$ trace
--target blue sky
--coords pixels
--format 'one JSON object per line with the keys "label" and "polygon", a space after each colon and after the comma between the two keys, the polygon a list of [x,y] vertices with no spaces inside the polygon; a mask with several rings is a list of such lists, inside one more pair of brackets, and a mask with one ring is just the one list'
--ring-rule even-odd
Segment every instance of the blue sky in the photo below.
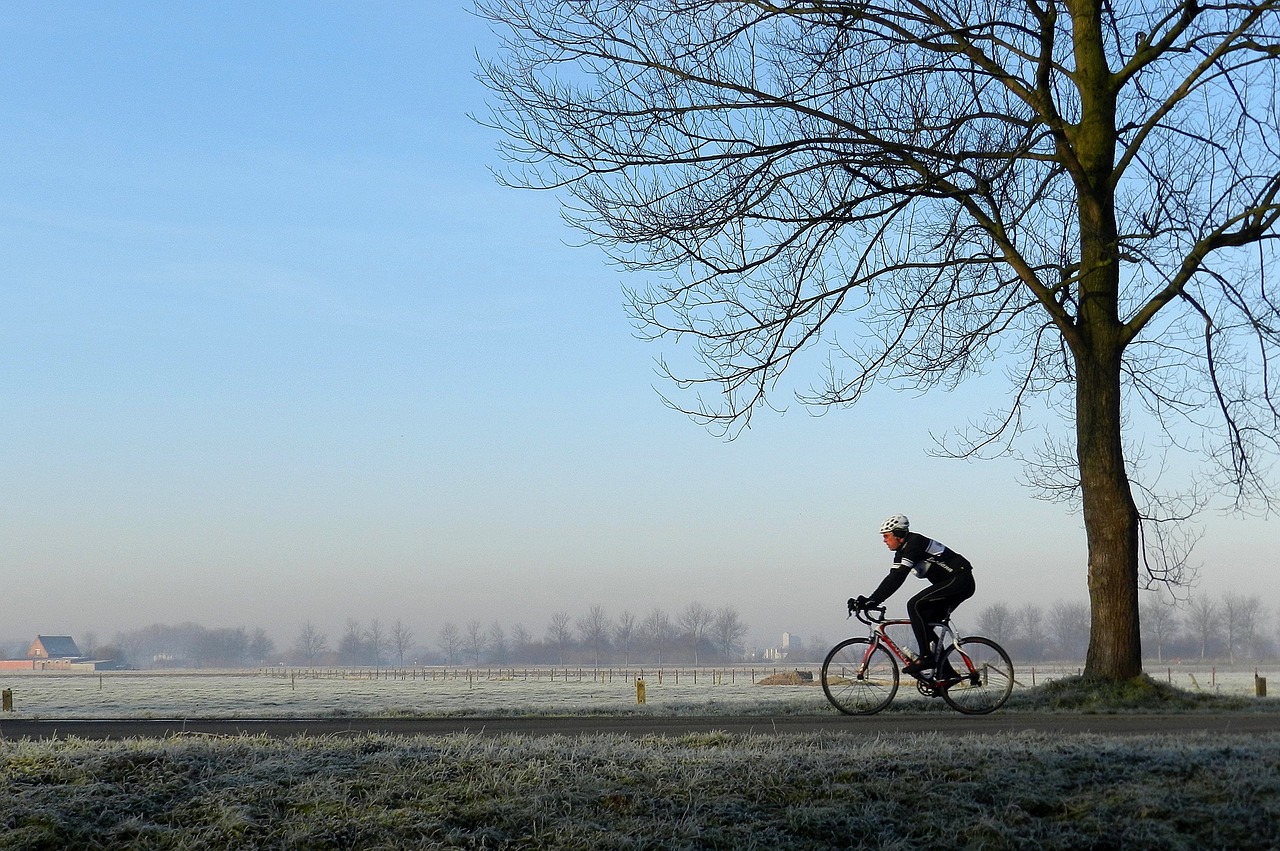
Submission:
{"label": "blue sky", "polygon": [[[875,587],[889,558],[875,531],[884,516],[901,510],[979,565],[979,595],[970,605],[1085,599],[1084,543],[1078,516],[1032,499],[1012,462],[962,463],[928,457],[929,433],[980,416],[999,387],[990,381],[922,399],[880,392],[857,408],[816,417],[792,403],[783,415],[764,411],[737,441],[724,442],[661,404],[654,360],[676,344],[637,341],[623,313],[622,275],[560,221],[556,197],[500,188],[493,178],[495,135],[466,116],[486,111],[474,59],[493,39],[463,5],[449,2],[169,3],[7,2],[0,11],[0,268],[3,284],[0,568],[11,585],[0,640],[25,640],[37,632],[108,635],[155,622],[266,627],[284,647],[308,619],[337,637],[348,618],[406,622],[426,645],[446,620],[520,623],[539,636],[553,611],[681,609],[690,601],[737,607],[761,644],[785,631],[834,639],[845,629],[841,600]],[[1263,522],[1211,519],[1201,550],[1203,593],[1273,585],[1238,541],[1275,542]]]}

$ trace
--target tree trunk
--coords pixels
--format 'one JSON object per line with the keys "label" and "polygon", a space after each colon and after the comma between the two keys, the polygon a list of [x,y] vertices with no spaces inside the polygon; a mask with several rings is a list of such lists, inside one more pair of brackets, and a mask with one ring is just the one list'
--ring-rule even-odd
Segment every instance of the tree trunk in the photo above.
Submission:
{"label": "tree trunk", "polygon": [[1101,5],[1095,2],[1068,0],[1081,104],[1079,124],[1063,128],[1073,147],[1080,232],[1079,311],[1073,348],[1077,370],[1076,401],[1077,454],[1088,552],[1088,583],[1092,612],[1090,640],[1084,674],[1089,678],[1118,682],[1142,674],[1138,595],[1139,523],[1123,453],[1121,365],[1127,334],[1119,317],[1120,263],[1113,188],[1117,117],[1114,80],[1108,68]]}
{"label": "tree trunk", "polygon": [[1096,357],[1096,346],[1093,355],[1077,356],[1077,446],[1088,553],[1088,585],[1092,613],[1090,639],[1084,672],[1085,677],[1117,682],[1142,674],[1138,591],[1139,520],[1126,471],[1121,438],[1121,395],[1120,356],[1118,348],[1110,357]]}

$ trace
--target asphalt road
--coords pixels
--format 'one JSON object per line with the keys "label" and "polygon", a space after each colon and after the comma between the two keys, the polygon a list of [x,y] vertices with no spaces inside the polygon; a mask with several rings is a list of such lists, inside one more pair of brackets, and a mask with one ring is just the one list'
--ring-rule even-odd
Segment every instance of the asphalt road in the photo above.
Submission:
{"label": "asphalt road", "polygon": [[1123,735],[1210,732],[1239,735],[1280,732],[1280,713],[1248,714],[1082,715],[998,712],[984,717],[937,713],[893,713],[864,717],[823,715],[770,717],[750,716],[471,717],[271,719],[0,720],[0,740],[41,739],[74,737],[88,739],[159,738],[180,735],[237,736],[241,735],[294,736],[306,735],[321,736],[366,733],[397,735],[439,735],[462,732],[486,735],[571,735],[612,734],[634,736],[662,735],[669,736],[711,732],[758,735],[836,733],[878,736],[889,734],[997,734],[1030,731],[1046,733]]}

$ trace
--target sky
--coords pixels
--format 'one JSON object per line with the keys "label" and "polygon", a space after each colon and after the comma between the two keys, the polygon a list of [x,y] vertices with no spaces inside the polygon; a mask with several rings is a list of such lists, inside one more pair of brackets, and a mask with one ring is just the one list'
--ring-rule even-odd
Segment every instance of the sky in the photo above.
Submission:
{"label": "sky", "polygon": [[[554,613],[679,611],[692,602],[737,608],[755,645],[775,644],[782,632],[836,639],[847,630],[843,600],[874,588],[890,563],[877,527],[897,511],[976,563],[979,592],[969,606],[1086,600],[1084,535],[1079,515],[1033,498],[1013,461],[955,462],[930,456],[931,435],[980,417],[1001,391],[993,380],[923,397],[882,390],[854,408],[816,415],[783,396],[731,442],[664,406],[655,362],[678,344],[640,341],[625,315],[622,285],[635,283],[561,221],[559,197],[498,186],[497,134],[468,116],[486,113],[475,56],[492,54],[495,37],[459,2],[6,2],[0,11],[0,561],[6,584],[0,641],[29,641],[36,633],[109,636],[154,623],[263,628],[286,648],[306,621],[337,639],[348,620],[403,622],[428,646],[446,622],[521,625],[539,637]],[[1271,589],[1278,534],[1264,519],[1209,516],[1198,552],[1201,594]]]}

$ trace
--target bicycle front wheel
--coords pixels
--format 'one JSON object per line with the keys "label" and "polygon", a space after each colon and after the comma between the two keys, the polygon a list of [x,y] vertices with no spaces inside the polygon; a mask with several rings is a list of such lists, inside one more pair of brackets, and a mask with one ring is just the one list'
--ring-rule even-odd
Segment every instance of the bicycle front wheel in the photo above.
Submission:
{"label": "bicycle front wheel", "polygon": [[945,702],[957,711],[967,714],[984,714],[992,712],[1006,702],[1014,686],[1013,665],[1007,653],[996,642],[980,637],[966,637],[947,650],[940,670],[959,678],[958,682],[951,682],[941,691]]}
{"label": "bicycle front wheel", "polygon": [[898,670],[892,655],[879,643],[873,647],[868,638],[852,638],[839,643],[829,652],[821,667],[821,684],[828,699],[840,712],[850,715],[869,715],[884,709],[893,700],[899,685]]}

